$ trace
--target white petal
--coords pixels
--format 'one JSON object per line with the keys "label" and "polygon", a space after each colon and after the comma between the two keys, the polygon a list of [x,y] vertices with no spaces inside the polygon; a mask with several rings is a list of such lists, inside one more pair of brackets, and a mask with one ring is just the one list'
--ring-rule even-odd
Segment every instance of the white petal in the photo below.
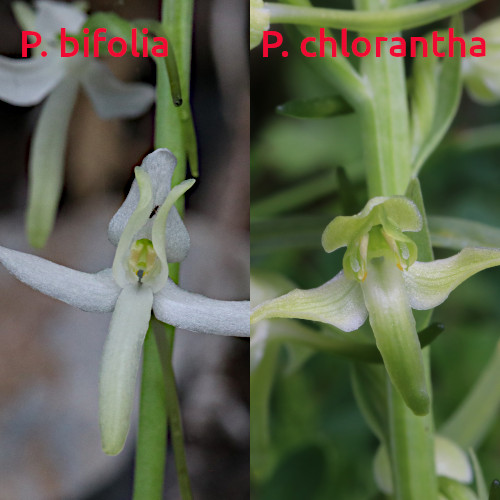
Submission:
{"label": "white petal", "polygon": [[201,333],[248,337],[250,333],[250,306],[248,301],[226,301],[211,299],[204,296],[186,291],[177,286],[170,278],[164,288],[155,294],[153,308],[155,315],[159,320],[179,328]]}
{"label": "white petal", "polygon": [[[153,203],[155,207],[160,207],[164,202],[170,190],[172,175],[177,162],[175,156],[167,149],[158,149],[145,157],[141,165],[150,176],[153,187]],[[168,262],[180,262],[185,258],[189,250],[189,235],[175,207],[169,212],[165,229],[166,235],[166,253]],[[108,232],[109,239],[113,244],[117,245],[129,218],[136,208],[139,201],[139,190],[136,179],[134,180],[128,195],[124,202],[112,219],[109,225]],[[138,237],[152,239],[152,228],[156,215],[153,215],[145,225]]]}
{"label": "white petal", "polygon": [[500,250],[484,248],[466,248],[456,255],[449,258],[427,262],[415,262],[404,274],[405,284],[412,309],[424,310],[436,307],[446,300],[448,296],[457,286],[470,277],[480,271],[500,264]]}
{"label": "white petal", "polygon": [[73,78],[66,78],[52,93],[44,105],[35,130],[29,157],[29,171],[27,225],[28,239],[33,246],[38,247],[44,246],[54,224],[63,184],[63,175],[67,135],[70,120],[78,90],[78,81]]}
{"label": "white petal", "polygon": [[97,113],[102,119],[127,118],[133,118],[141,115],[150,108],[155,99],[155,90],[153,86],[143,83],[126,83],[119,80],[115,77],[108,67],[101,63],[95,61],[91,61],[82,77],[82,85],[90,98]]}
{"label": "white petal", "polygon": [[159,210],[155,218],[152,229],[152,242],[154,249],[161,264],[161,273],[151,281],[150,285],[155,293],[164,287],[168,277],[168,263],[166,253],[165,229],[168,215],[176,202],[196,182],[193,178],[182,182],[172,188],[165,201]]}
{"label": "white petal", "polygon": [[0,247],[0,261],[11,274],[24,283],[37,290],[49,296],[86,311],[101,312],[109,312],[113,310],[120,291],[112,277],[110,270],[95,274],[84,273],[51,262],[36,256]]}
{"label": "white petal", "polygon": [[119,453],[123,448],[130,424],[130,416],[132,409],[135,389],[135,385],[142,347],[151,315],[151,308],[153,300],[153,294],[150,287],[138,285],[128,285],[120,294],[112,317],[109,334],[105,343],[101,367],[100,388],[100,422],[102,446],[105,453],[112,455]]}
{"label": "white petal", "polygon": [[39,0],[36,4],[36,31],[42,35],[42,39],[46,38],[50,40],[55,38],[55,35],[59,35],[61,28],[66,28],[68,34],[72,33],[76,33],[80,31],[88,16],[79,8],[67,3],[47,0]]}
{"label": "white petal", "polygon": [[64,76],[64,65],[59,57],[49,56],[45,58],[13,59],[2,56],[0,56],[0,99],[13,105],[20,106],[30,106],[35,105],[42,101],[58,84]]}
{"label": "white petal", "polygon": [[293,318],[324,322],[347,332],[357,330],[365,321],[368,314],[365,306],[361,289],[357,281],[347,278],[342,271],[332,279],[317,288],[306,290],[297,289],[275,299],[264,302],[252,312],[252,323],[267,318]]}
{"label": "white petal", "polygon": [[138,184],[138,188],[140,192],[140,199],[134,211],[129,218],[120,238],[112,267],[115,280],[123,287],[127,285],[130,281],[129,277],[128,260],[132,243],[141,237],[136,236],[140,230],[147,221],[152,210],[152,187],[151,180],[147,172],[139,167],[135,167],[135,180]]}

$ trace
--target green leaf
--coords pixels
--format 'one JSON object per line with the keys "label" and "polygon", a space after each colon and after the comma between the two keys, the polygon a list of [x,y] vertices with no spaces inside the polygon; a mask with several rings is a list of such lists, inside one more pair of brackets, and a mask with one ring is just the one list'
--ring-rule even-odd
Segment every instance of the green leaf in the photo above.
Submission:
{"label": "green leaf", "polygon": [[473,449],[470,447],[468,451],[471,462],[473,469],[478,499],[481,500],[488,500],[488,494],[487,490],[486,485],[482,471],[476,455]]}
{"label": "green leaf", "polygon": [[456,250],[461,250],[467,247],[479,247],[500,248],[500,228],[493,227],[482,223],[463,219],[448,217],[436,216],[432,216],[428,219],[432,242],[434,247],[446,248]]}
{"label": "green leaf", "polygon": [[479,2],[482,0],[425,0],[414,4],[377,11],[360,11],[322,8],[303,6],[280,5],[273,3],[266,3],[271,15],[271,23],[287,23],[311,26],[326,27],[341,29],[346,28],[350,30],[372,33],[388,33],[425,25],[458,13]]}
{"label": "green leaf", "polygon": [[[250,461],[252,473],[257,479],[261,480],[269,476],[274,468],[275,462],[271,450],[270,421],[270,401],[276,369],[280,345],[274,343],[258,342],[262,345],[256,345],[254,341],[257,332],[253,332],[252,337],[251,351],[253,356],[254,349],[261,349],[261,355],[251,357],[256,361],[250,379],[250,389],[251,405],[250,409],[251,447]],[[257,328],[266,328],[269,326],[262,323]]]}
{"label": "green leaf", "polygon": [[[299,209],[313,202],[329,195],[337,189],[338,181],[338,176],[336,172],[329,170],[317,174],[311,173],[308,177],[297,182],[290,186],[275,192],[266,198],[253,201],[251,207],[251,217],[268,217]],[[316,243],[319,243],[319,236]],[[327,221],[321,229],[326,225]]]}
{"label": "green leaf", "polygon": [[321,239],[321,235],[325,227],[332,218],[329,216],[291,216],[276,218],[251,220],[251,253],[252,259],[261,255],[271,254],[284,249],[304,249],[317,250]]}
{"label": "green leaf", "polygon": [[360,146],[361,134],[358,116],[353,114],[316,121],[293,120],[289,118],[277,117],[261,129],[252,145],[252,157],[253,163],[266,169],[266,176],[270,168],[274,170],[282,177],[290,179],[300,177],[328,166],[334,166],[343,165],[347,170],[351,178],[360,178],[362,173],[361,150]]}
{"label": "green leaf", "polygon": [[440,477],[438,481],[440,493],[444,495],[447,500],[478,500],[474,492],[469,488],[463,484],[457,481],[448,478]]}
{"label": "green leaf", "polygon": [[282,115],[294,118],[325,118],[352,113],[353,109],[341,96],[330,96],[293,100],[281,105],[276,108],[277,112]]}
{"label": "green leaf", "polygon": [[97,12],[97,13],[90,15],[87,19],[82,29],[85,28],[89,29],[90,34],[99,28],[106,28],[108,37],[112,37],[116,36],[125,39],[130,45],[131,41],[132,27],[131,22],[112,12]]}
{"label": "green leaf", "polygon": [[[437,63],[434,56],[419,59],[415,64],[415,92],[412,111],[412,122],[414,127],[413,146],[413,172],[415,176],[429,156],[437,147],[450,127],[459,105],[462,89],[462,79],[461,70],[462,60],[459,53],[452,57],[445,57],[442,63]],[[463,34],[463,22],[461,16],[455,16],[450,26],[455,29],[456,36]]]}
{"label": "green leaf", "polygon": [[351,370],[351,381],[355,397],[358,405],[368,425],[381,442],[387,442],[388,437],[387,430],[388,420],[387,407],[386,373],[384,367],[363,363],[353,363]]}
{"label": "green leaf", "polygon": [[439,431],[443,435],[448,437],[464,448],[478,448],[486,434],[497,417],[500,406],[500,346],[497,345],[492,357],[478,380],[458,409],[443,425]]}

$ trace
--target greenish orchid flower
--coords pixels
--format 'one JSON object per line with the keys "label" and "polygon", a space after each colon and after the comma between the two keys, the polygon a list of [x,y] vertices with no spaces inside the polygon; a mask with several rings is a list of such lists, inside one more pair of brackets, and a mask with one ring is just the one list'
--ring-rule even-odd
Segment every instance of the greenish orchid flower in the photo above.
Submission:
{"label": "greenish orchid flower", "polygon": [[109,227],[109,238],[117,247],[112,268],[93,274],[73,270],[32,255],[0,247],[0,262],[19,280],[45,294],[86,311],[113,313],[102,359],[100,385],[100,424],[103,449],[108,455],[120,453],[127,436],[142,345],[148,328],[152,309],[156,318],[176,327],[202,333],[249,337],[249,302],[215,300],[181,289],[168,277],[168,263],[184,260],[189,249],[189,235],[173,203],[194,184],[193,178],[169,189],[176,162],[174,155],[166,149],[159,149],[147,156],[140,167],[135,168],[135,178],[128,196],[111,221]]}
{"label": "greenish orchid flower", "polygon": [[412,309],[425,310],[434,308],[446,300],[451,291],[472,275],[484,269],[500,264],[500,249],[468,248],[449,258],[430,262],[417,262],[417,246],[404,232],[419,232],[422,226],[421,216],[415,204],[407,198],[396,196],[373,198],[359,214],[348,217],[336,217],[325,229],[322,238],[323,247],[328,253],[346,245],[342,270],[334,278],[317,288],[306,290],[296,289],[283,296],[267,301],[254,309],[251,316],[252,323],[269,318],[294,318],[323,322],[347,332],[358,330],[368,318],[378,347],[390,378],[410,409],[419,416],[429,412],[430,402],[422,354]]}
{"label": "greenish orchid flower", "polygon": [[463,61],[462,67],[465,86],[471,98],[481,104],[492,105],[500,103],[500,18],[496,18],[481,25],[468,36],[472,43],[473,37],[479,37],[484,39],[486,43],[486,53],[484,57],[475,57],[468,55]]}
{"label": "greenish orchid flower", "polygon": [[252,49],[259,45],[263,38],[263,31],[268,30],[270,25],[270,12],[264,5],[263,0],[250,0],[250,49]]}
{"label": "greenish orchid flower", "polygon": [[[29,158],[29,196],[26,221],[28,240],[33,247],[43,247],[53,227],[63,184],[64,157],[69,124],[80,86],[84,89],[99,117],[105,120],[120,118],[134,118],[144,113],[155,100],[155,89],[151,85],[140,83],[125,83],[117,79],[104,63],[78,53],[72,57],[61,57],[58,38],[61,28],[66,28],[69,33],[79,33],[88,17],[78,5],[46,0],[40,0],[35,3],[35,11],[25,2],[13,2],[13,11],[22,30],[39,32],[42,40],[29,59],[16,59],[0,56],[0,99],[15,106],[33,106],[45,100],[40,117],[35,127]],[[46,52],[46,56],[42,58],[42,51]]]}

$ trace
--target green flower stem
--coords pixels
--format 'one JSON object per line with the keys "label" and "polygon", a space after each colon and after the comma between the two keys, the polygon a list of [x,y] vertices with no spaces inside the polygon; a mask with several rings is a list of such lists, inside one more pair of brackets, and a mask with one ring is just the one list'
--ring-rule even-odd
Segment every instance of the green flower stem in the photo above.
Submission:
{"label": "green flower stem", "polygon": [[[361,70],[370,87],[371,97],[359,114],[362,120],[364,157],[367,170],[369,197],[379,196],[404,195],[411,177],[409,116],[407,96],[406,77],[402,58],[391,57],[386,47],[378,59],[373,53],[363,59]],[[438,500],[438,488],[434,462],[434,445],[432,408],[426,416],[417,416],[407,407],[401,395],[387,376],[387,398],[389,429],[388,428],[390,458],[396,500]],[[423,2],[416,4],[385,11],[382,0],[361,0],[357,6],[367,10],[356,13],[368,16],[370,22],[381,17],[387,20],[391,18],[393,12],[410,11],[431,5],[449,5],[448,2]],[[430,368],[428,347],[423,352],[427,385],[430,389]],[[398,34],[390,32],[394,26],[383,35],[389,38]],[[402,29],[404,25],[398,24],[396,29]],[[369,39],[371,34],[364,33]]]}
{"label": "green flower stem", "polygon": [[[435,472],[434,455],[434,442],[432,410],[428,415],[421,417],[416,416],[406,405],[401,396],[387,377],[388,408],[389,420],[389,443],[390,457],[396,500],[438,500],[438,486]],[[428,374],[429,372],[429,348],[425,348],[423,352]]]}
{"label": "green flower stem", "polygon": [[153,328],[157,346],[160,355],[164,384],[164,390],[166,395],[169,426],[174,453],[180,492],[182,500],[192,500],[192,493],[187,466],[184,445],[184,440],[181,415],[174,374],[172,363],[172,354],[175,331],[174,327],[155,322]]}
{"label": "green flower stem", "polygon": [[270,13],[271,23],[293,24],[329,28],[346,29],[368,33],[383,33],[408,29],[428,24],[460,12],[483,0],[427,0],[411,5],[407,5],[377,12],[358,11],[323,8],[306,6],[284,5],[273,3],[265,3],[264,7],[268,9]]}
{"label": "green flower stem", "polygon": [[169,114],[174,112],[178,120],[176,133],[180,136],[182,143],[182,155],[189,160],[191,173],[196,177],[198,173],[198,162],[196,138],[189,97],[190,93],[190,80],[193,10],[193,0],[164,0],[162,6],[162,29],[167,33],[176,49],[176,51],[183,102],[182,106],[170,110]]}
{"label": "green flower stem", "polygon": [[150,322],[149,329],[144,344],[144,361],[142,375],[138,437],[136,450],[133,500],[160,500],[163,496],[163,483],[166,455],[167,429],[167,410],[163,375],[160,358]]}
{"label": "green flower stem", "polygon": [[[403,59],[390,56],[388,46],[381,53],[381,57],[377,57],[373,52],[363,59],[361,68],[370,88],[371,99],[367,100],[365,105],[360,112],[364,150],[365,165],[367,170],[369,197],[380,196],[404,195],[411,176],[409,116],[407,100],[406,78]],[[368,34],[367,39],[374,39]]]}
{"label": "green flower stem", "polygon": [[[168,414],[178,473],[180,487],[185,499],[191,498],[186,468],[181,465],[185,462],[177,396],[171,392],[171,386],[175,385],[173,374],[169,383],[168,398],[165,397],[165,382],[157,349],[154,340],[146,339],[143,360],[139,425],[134,484],[134,500],[160,500],[162,496],[167,443],[166,427]],[[186,178],[186,147],[181,110],[185,115],[184,107],[189,105],[189,95],[190,61],[192,29],[192,0],[164,0],[162,25],[165,32],[169,33],[171,42],[177,49],[177,60],[179,64],[179,76],[184,103],[180,107],[174,105],[169,77],[166,66],[162,64],[157,65],[157,95],[155,125],[155,148],[168,147],[177,158],[177,165],[172,178],[173,187]],[[169,277],[178,283],[179,273],[179,264],[169,264]],[[181,216],[184,212],[184,203],[182,198],[175,204]],[[152,420],[161,422],[162,430],[148,423]],[[174,329],[169,326],[169,335],[173,344]],[[158,390],[160,377],[163,390]]]}

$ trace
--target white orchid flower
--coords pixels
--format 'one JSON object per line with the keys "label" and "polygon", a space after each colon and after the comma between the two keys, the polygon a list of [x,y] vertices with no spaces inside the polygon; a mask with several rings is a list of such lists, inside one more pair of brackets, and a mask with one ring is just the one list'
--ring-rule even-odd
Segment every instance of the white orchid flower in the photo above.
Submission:
{"label": "white orchid flower", "polygon": [[189,248],[189,236],[181,219],[173,204],[194,183],[193,179],[185,181],[170,190],[171,177],[177,161],[168,149],[159,149],[145,158],[141,167],[135,169],[136,177],[126,200],[111,221],[109,227],[109,239],[118,246],[112,268],[93,274],[76,271],[32,255],[0,247],[0,261],[16,278],[43,293],[86,311],[113,312],[109,333],[103,352],[100,385],[100,421],[103,450],[109,454],[118,454],[123,447],[128,431],[141,348],[148,326],[152,309],[156,318],[176,327],[202,333],[249,337],[249,302],[216,300],[183,290],[168,278],[168,261],[180,261],[185,257]]}
{"label": "white orchid flower", "polygon": [[[27,213],[27,232],[30,243],[36,247],[43,247],[53,226],[62,189],[64,157],[66,146],[67,131],[79,88],[81,85],[89,97],[97,113],[102,119],[131,118],[141,115],[149,108],[155,98],[155,89],[149,84],[120,82],[104,64],[92,58],[84,58],[82,54],[64,58],[60,54],[58,35],[63,27],[70,33],[79,32],[88,17],[78,6],[46,0],[40,0],[35,3],[35,10],[23,2],[14,2],[14,11],[22,30],[39,32],[42,38],[40,46],[33,50],[31,59],[12,59],[0,55],[0,99],[13,105],[22,106],[36,105],[47,97],[34,132],[29,159],[29,199]],[[48,53],[42,58],[41,51]]]}
{"label": "white orchid flower", "polygon": [[406,197],[373,198],[359,214],[348,217],[337,217],[325,229],[321,240],[327,253],[347,245],[343,261],[343,270],[332,279],[317,288],[306,290],[297,289],[275,299],[265,302],[252,311],[251,323],[268,318],[294,318],[323,322],[347,332],[359,329],[368,317],[379,350],[390,378],[410,409],[417,415],[427,414],[430,403],[421,348],[412,310],[428,310],[439,306],[457,286],[477,272],[500,264],[500,249],[468,248],[449,258],[427,262],[417,262],[417,246],[403,231],[418,232],[422,226],[421,216],[415,204]]}

